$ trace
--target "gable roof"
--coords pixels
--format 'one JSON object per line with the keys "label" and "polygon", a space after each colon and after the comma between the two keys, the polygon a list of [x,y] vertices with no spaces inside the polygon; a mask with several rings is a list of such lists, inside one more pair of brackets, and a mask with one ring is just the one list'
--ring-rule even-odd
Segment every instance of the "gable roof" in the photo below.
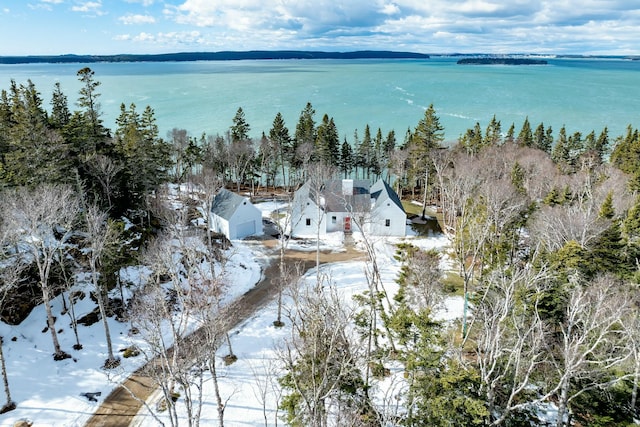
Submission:
{"label": "gable roof", "polygon": [[379,179],[370,189],[371,193],[371,197],[376,200],[376,205],[379,205],[386,200],[389,200],[397,206],[404,212],[404,208],[398,195],[383,179]]}
{"label": "gable roof", "polygon": [[211,208],[211,212],[222,218],[229,220],[240,205],[247,202],[247,198],[222,188],[216,195],[213,200]]}
{"label": "gable roof", "polygon": [[326,212],[369,212],[374,205],[377,206],[381,205],[384,201],[389,200],[397,206],[404,212],[404,209],[398,196],[395,192],[384,180],[380,179],[372,186],[368,180],[329,180],[324,183],[319,192],[311,191],[309,182],[305,183],[296,193],[298,197],[310,199],[317,205]]}

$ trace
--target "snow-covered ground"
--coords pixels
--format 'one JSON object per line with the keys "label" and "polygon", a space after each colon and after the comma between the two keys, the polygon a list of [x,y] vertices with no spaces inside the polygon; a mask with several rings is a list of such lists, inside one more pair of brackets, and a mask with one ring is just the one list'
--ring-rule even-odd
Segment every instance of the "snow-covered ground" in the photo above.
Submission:
{"label": "snow-covered ground", "polygon": [[[4,339],[4,348],[12,397],[18,408],[0,416],[0,426],[12,426],[18,420],[29,420],[36,426],[83,426],[101,402],[118,383],[143,362],[141,358],[122,359],[121,367],[107,374],[101,367],[106,357],[106,346],[101,322],[79,329],[80,341],[84,348],[78,351],[72,349],[75,339],[68,316],[61,316],[62,301],[60,296],[53,301],[62,349],[73,355],[72,359],[55,362],[52,357],[52,346],[50,334],[44,331],[46,318],[43,307],[37,307],[19,326],[10,326],[0,322],[0,334]],[[230,427],[239,426],[274,425],[278,414],[276,408],[277,390],[265,389],[274,375],[276,349],[280,340],[288,333],[287,328],[275,328],[272,323],[276,318],[276,304],[272,303],[233,330],[231,336],[238,362],[220,369],[222,396],[228,400],[225,413],[225,424]],[[230,300],[240,296],[257,283],[267,258],[265,248],[261,243],[233,241],[231,261],[227,265],[228,276],[234,280],[228,288]],[[329,271],[333,281],[346,300],[367,288],[362,260],[353,262],[328,264],[320,268]],[[395,281],[400,265],[394,258],[394,240],[381,240],[374,245],[387,291],[393,294],[395,290]],[[110,320],[114,349],[120,350],[136,343],[136,338],[128,335],[129,325]],[[216,425],[217,415],[210,380],[205,391],[205,402],[202,413],[201,426]],[[448,319],[459,317],[462,312],[462,298],[447,298],[439,316]],[[433,236],[424,239],[409,237],[412,243],[427,248],[441,248],[447,245],[446,238],[439,236]],[[76,317],[80,317],[95,308],[95,304],[87,297],[75,304]],[[157,426],[157,422],[143,409],[134,423],[141,427]],[[145,278],[145,268],[130,268],[125,272],[129,281],[136,283]],[[326,242],[322,249],[339,249],[341,241],[339,236]],[[97,402],[89,402],[81,393],[100,392]],[[267,215],[277,207],[268,203],[259,206]],[[288,249],[301,249],[302,243],[292,243]],[[307,273],[313,278],[314,270]],[[226,354],[223,347],[219,354]]]}

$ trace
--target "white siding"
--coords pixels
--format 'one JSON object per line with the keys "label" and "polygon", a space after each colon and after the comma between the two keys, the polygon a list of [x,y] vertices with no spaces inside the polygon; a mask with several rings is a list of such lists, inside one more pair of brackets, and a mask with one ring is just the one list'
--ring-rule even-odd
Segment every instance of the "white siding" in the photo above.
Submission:
{"label": "white siding", "polygon": [[[259,235],[263,233],[262,224],[262,216],[261,211],[254,206],[247,200],[237,208],[229,222],[228,229],[229,234],[228,235],[229,239],[240,239],[252,235]],[[248,223],[254,224],[251,227]]]}

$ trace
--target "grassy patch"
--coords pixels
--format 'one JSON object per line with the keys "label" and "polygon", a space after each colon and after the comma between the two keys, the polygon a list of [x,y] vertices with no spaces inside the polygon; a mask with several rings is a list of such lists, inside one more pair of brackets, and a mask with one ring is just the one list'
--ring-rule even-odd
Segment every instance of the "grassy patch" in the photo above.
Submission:
{"label": "grassy patch", "polygon": [[446,272],[442,279],[443,288],[447,294],[452,294],[454,295],[463,296],[464,282],[462,277],[458,273],[454,272]]}
{"label": "grassy patch", "polygon": [[415,215],[421,215],[422,213],[422,206],[415,204],[414,204],[407,200],[402,200],[402,204],[405,211],[408,216]]}

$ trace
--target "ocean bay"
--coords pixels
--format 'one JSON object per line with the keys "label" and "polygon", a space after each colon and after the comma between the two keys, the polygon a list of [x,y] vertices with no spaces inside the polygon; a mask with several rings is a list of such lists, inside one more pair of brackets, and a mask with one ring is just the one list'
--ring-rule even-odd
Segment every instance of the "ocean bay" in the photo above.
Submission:
{"label": "ocean bay", "polygon": [[[444,127],[447,142],[453,141],[477,122],[484,128],[495,114],[505,132],[512,122],[518,131],[526,116],[534,127],[540,122],[553,127],[554,135],[565,124],[568,134],[578,131],[584,134],[594,130],[598,133],[607,125],[612,137],[623,134],[628,125],[639,127],[640,85],[640,62],[610,59],[549,59],[549,64],[541,66],[475,65],[457,65],[454,58],[434,57],[428,60],[259,60],[191,62],[97,63],[90,65],[101,84],[99,91],[105,125],[114,129],[120,104],[135,103],[140,111],[148,104],[154,109],[162,137],[173,127],[187,129],[191,135],[226,133],[236,110],[242,106],[254,138],[268,132],[276,113],[281,112],[292,134],[304,104],[311,102],[316,112],[316,122],[320,121],[325,113],[334,118],[341,136],[351,141],[356,128],[361,136],[367,123],[374,133],[380,127],[384,135],[393,128],[400,142],[408,128],[414,128],[429,104],[433,103]],[[42,94],[44,106],[48,108],[54,83],[58,80],[73,110],[80,84],[75,74],[84,64],[0,65],[0,88],[8,89],[12,77],[19,84],[31,79]]]}

